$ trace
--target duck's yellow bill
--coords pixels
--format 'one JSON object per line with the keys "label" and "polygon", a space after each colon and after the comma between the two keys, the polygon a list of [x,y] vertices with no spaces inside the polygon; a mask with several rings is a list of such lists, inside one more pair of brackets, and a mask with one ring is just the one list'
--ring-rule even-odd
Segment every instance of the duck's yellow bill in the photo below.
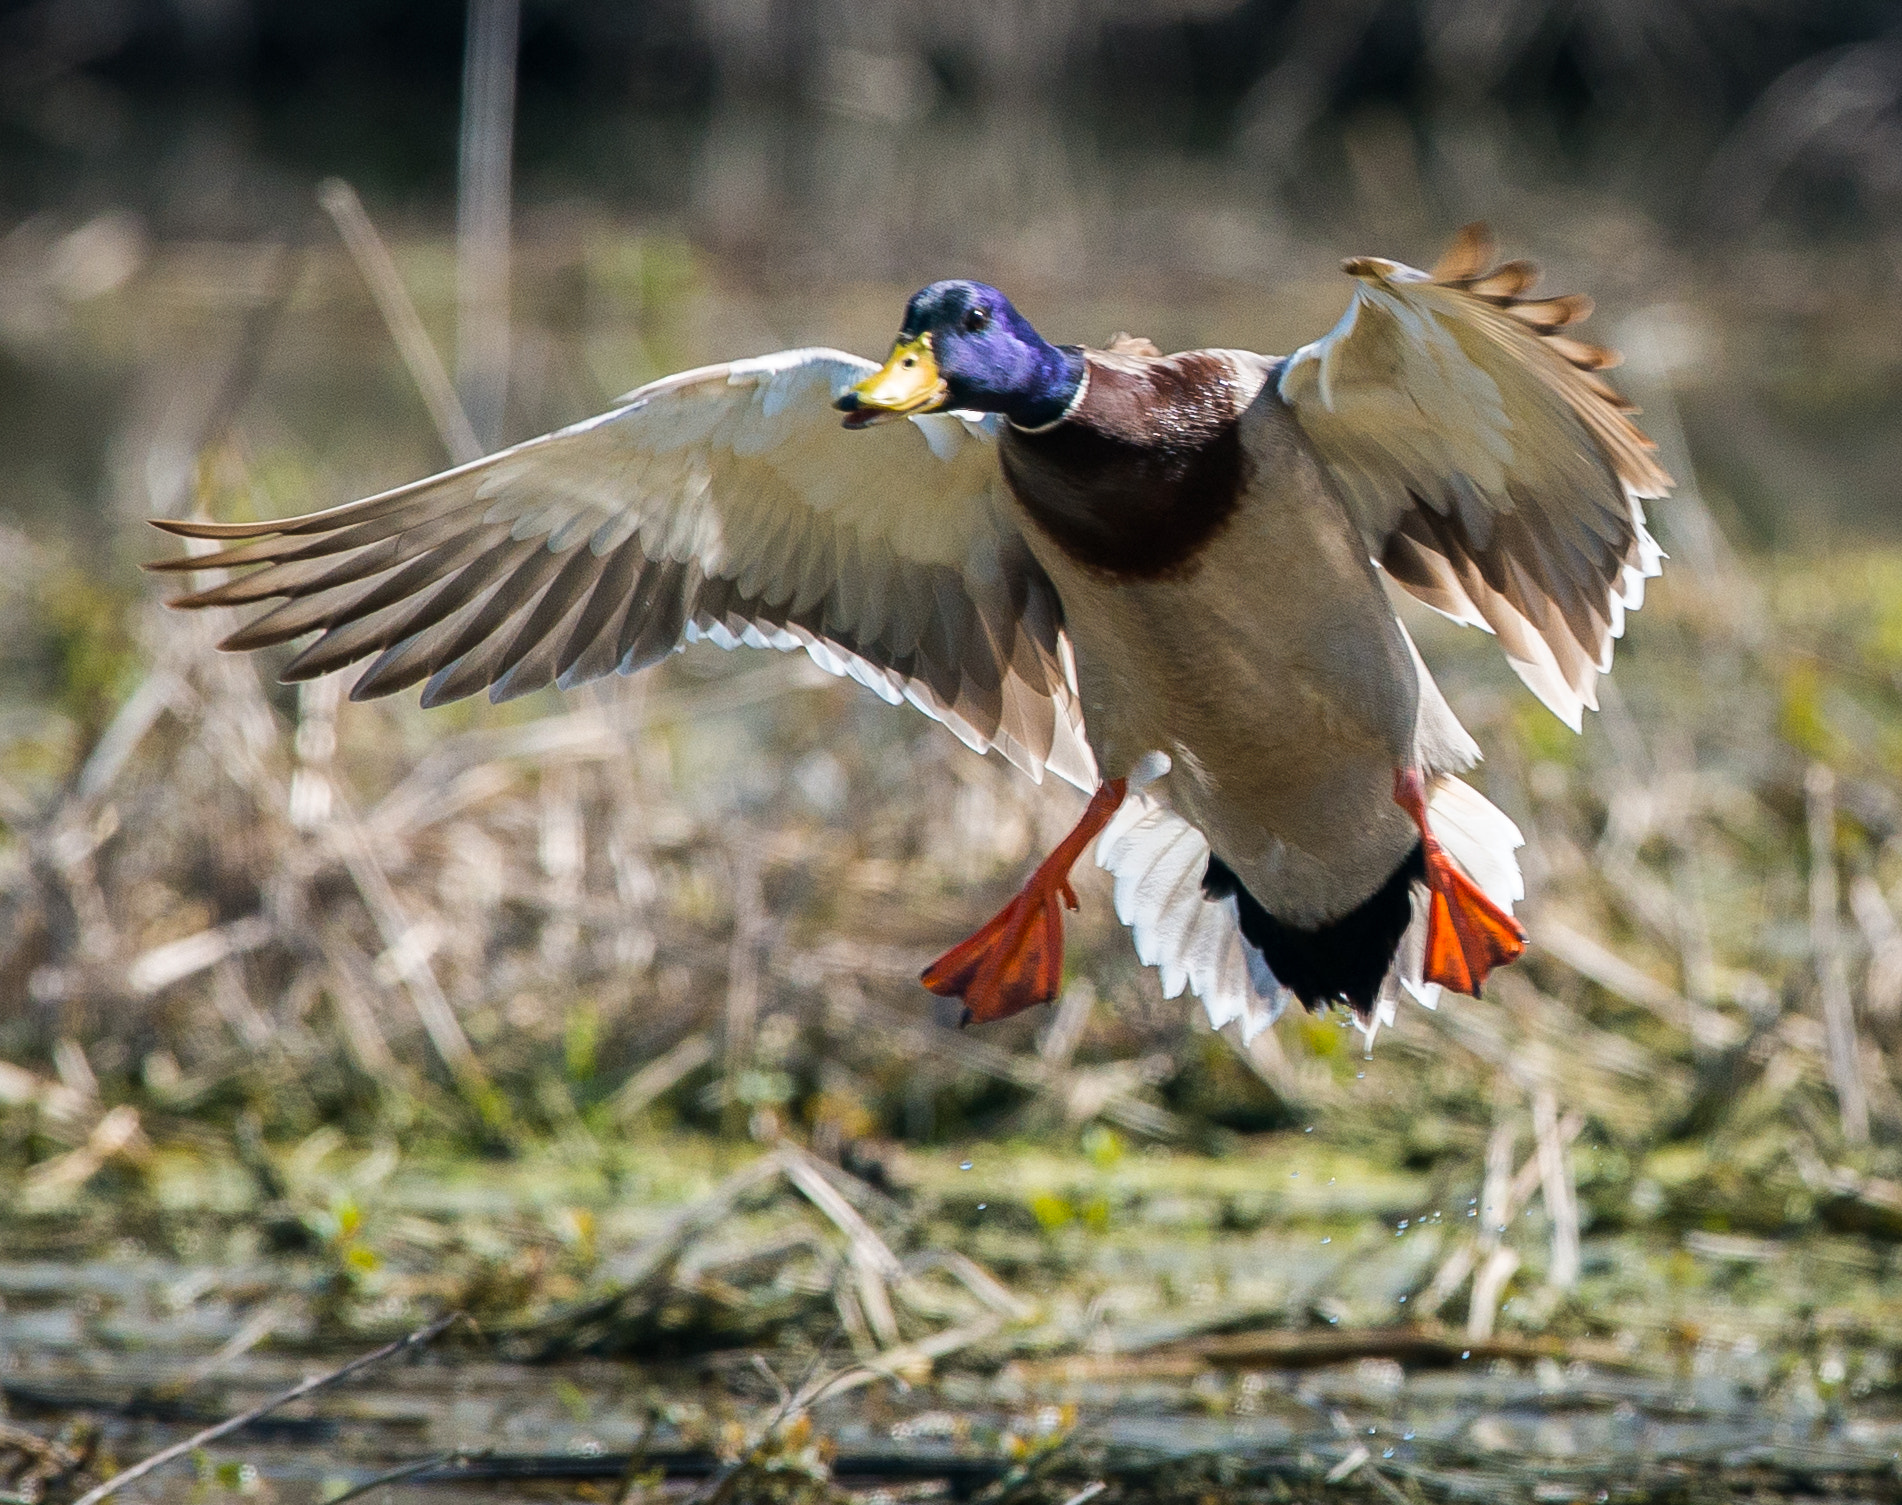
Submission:
{"label": "duck's yellow bill", "polygon": [[937,411],[948,401],[948,390],[932,353],[930,332],[923,332],[909,340],[899,340],[883,367],[841,396],[834,405],[846,413],[845,427],[860,428],[910,414]]}

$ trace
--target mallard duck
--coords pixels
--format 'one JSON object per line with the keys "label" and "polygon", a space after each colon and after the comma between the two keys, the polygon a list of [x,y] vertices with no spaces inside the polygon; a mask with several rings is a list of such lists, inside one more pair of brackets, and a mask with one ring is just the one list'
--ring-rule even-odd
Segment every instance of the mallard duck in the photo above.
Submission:
{"label": "mallard duck", "polygon": [[1343,263],[1355,284],[1347,312],[1329,334],[1283,358],[1218,348],[1168,355],[1123,336],[1103,350],[1049,343],[995,287],[941,280],[910,298],[891,356],[880,366],[834,349],[801,349],[704,368],[650,383],[602,415],[387,493],[305,516],[253,524],[160,520],[168,532],[230,546],[154,566],[179,571],[259,566],[171,604],[196,609],[281,600],[221,645],[246,650],[317,634],[284,671],[300,681],[369,659],[351,694],[361,700],[421,683],[425,706],[487,690],[495,700],[647,667],[692,641],[798,650],[892,702],[909,701],[980,752],[995,749],[1035,780],[1049,770],[1090,795],[1081,819],[997,917],[924,970],[925,987],[964,1000],[966,1021],[999,1020],[1056,995],[1072,867],[1093,840],[1141,959],[1248,1035],[1274,1021],[1291,995],[1311,1009],[1344,1004],[1370,1026],[1407,990],[1431,1005],[1442,987],[1471,995],[1524,949],[1517,828],[1459,776],[1480,758],[1393,609],[1389,584],[1458,621],[1493,631],[1529,690],[1575,730],[1660,557],[1642,506],[1672,485],[1626,404],[1600,374],[1616,357],[1566,333],[1591,311],[1584,296],[1534,298],[1529,264],[1492,265],[1488,235],[1469,226],[1431,273],[1370,256]]}

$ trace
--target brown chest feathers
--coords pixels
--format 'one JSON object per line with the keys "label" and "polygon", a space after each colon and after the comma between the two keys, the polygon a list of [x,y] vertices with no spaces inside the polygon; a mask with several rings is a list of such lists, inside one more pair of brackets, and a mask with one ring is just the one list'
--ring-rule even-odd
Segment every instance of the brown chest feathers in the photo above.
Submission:
{"label": "brown chest feathers", "polygon": [[1237,421],[1245,398],[1230,364],[1219,355],[1192,353],[1163,359],[1089,356],[1088,388],[1071,414],[1045,430],[1007,429],[1000,456],[1010,488],[1035,523],[1075,562],[1127,579],[1157,579],[1183,573],[1237,510],[1248,481]]}

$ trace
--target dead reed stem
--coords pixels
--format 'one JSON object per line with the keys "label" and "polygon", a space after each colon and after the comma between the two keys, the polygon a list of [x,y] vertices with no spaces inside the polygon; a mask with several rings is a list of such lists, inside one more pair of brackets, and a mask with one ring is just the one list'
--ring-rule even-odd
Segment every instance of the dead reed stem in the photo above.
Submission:
{"label": "dead reed stem", "polygon": [[240,1414],[205,1429],[138,1462],[78,1498],[73,1505],[95,1505],[165,1465],[238,1432],[285,1405],[329,1387],[389,1359],[429,1343],[463,1317],[455,1311],[383,1347],[319,1375],[312,1376]]}
{"label": "dead reed stem", "polygon": [[1806,803],[1809,861],[1810,933],[1828,1048],[1829,1073],[1837,1097],[1844,1139],[1853,1146],[1869,1142],[1869,1112],[1840,930],[1835,830],[1836,814],[1836,782],[1833,772],[1821,762],[1810,765],[1804,784]]}
{"label": "dead reed stem", "polygon": [[428,335],[394,261],[351,185],[335,177],[325,179],[318,187],[319,202],[335,224],[398,349],[451,459],[459,464],[478,458],[484,450],[433,342]]}
{"label": "dead reed stem", "polygon": [[1547,1283],[1563,1291],[1575,1288],[1580,1272],[1580,1239],[1579,1218],[1569,1153],[1561,1134],[1556,1098],[1550,1086],[1541,1084],[1532,1093],[1532,1113],[1542,1194],[1551,1227],[1551,1257],[1547,1272]]}
{"label": "dead reed stem", "polygon": [[458,190],[458,293],[457,360],[458,384],[476,436],[485,448],[500,444],[510,362],[512,168],[520,0],[468,0],[463,79]]}

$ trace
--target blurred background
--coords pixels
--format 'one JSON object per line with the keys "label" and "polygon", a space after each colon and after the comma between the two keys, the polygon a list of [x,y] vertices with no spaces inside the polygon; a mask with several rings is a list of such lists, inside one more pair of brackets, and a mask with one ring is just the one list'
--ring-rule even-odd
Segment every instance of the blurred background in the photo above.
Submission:
{"label": "blurred background", "polygon": [[[430,1367],[140,1488],[330,1500],[392,1458],[435,1456],[467,1482],[515,1467],[629,1501],[716,1486],[736,1498],[935,1497],[1067,1500],[1096,1480],[1129,1499],[1289,1493],[1562,1500],[1732,1489],[1892,1496],[1902,1421],[1902,315],[1902,16],[1875,0],[973,0],[973,4],[557,0],[36,0],[0,7],[0,1416],[0,1485],[27,1505],[85,1484],[342,1351],[462,1308],[483,1326]],[[1474,218],[1563,291],[1586,291],[1680,490],[1653,517],[1672,562],[1630,628],[1600,714],[1575,738],[1523,693],[1488,640],[1408,614],[1487,761],[1485,791],[1525,829],[1532,953],[1476,1000],[1406,1013],[1370,1052],[1342,1018],[1291,1018],[1244,1050],[1138,966],[1091,870],[1059,1004],[968,1033],[914,982],[918,966],[995,909],[1079,805],[805,662],[697,648],[640,679],[496,707],[359,704],[212,650],[231,623],[169,616],[138,563],[165,553],[149,515],[277,516],[345,501],[588,414],[665,372],[806,343],[882,354],[912,289],[951,274],[999,283],[1053,339],[1294,349],[1339,317],[1352,253],[1429,263]]]}

